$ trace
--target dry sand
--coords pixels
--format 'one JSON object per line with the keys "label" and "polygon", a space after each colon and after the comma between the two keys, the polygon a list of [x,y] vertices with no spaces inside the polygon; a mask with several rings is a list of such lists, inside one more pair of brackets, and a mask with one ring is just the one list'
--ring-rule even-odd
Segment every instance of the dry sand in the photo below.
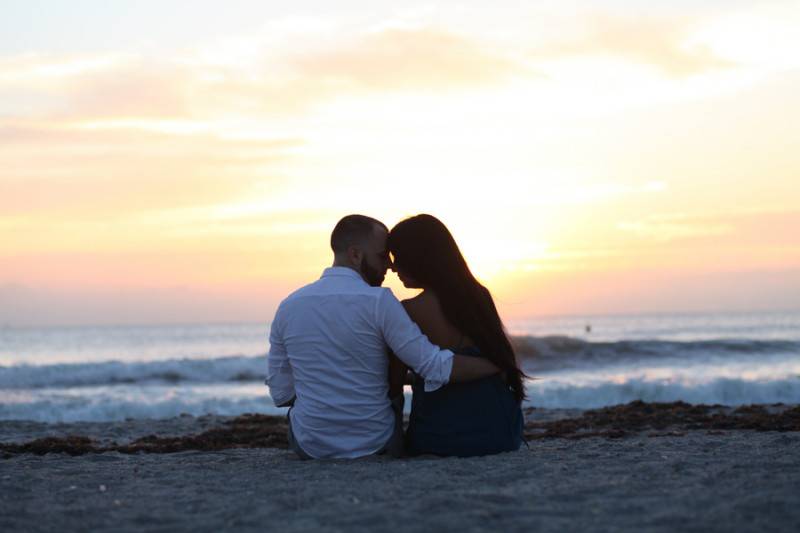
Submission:
{"label": "dry sand", "polygon": [[[0,531],[216,531],[228,529],[260,531],[474,531],[491,529],[513,531],[800,531],[800,431],[683,430],[677,431],[639,431],[622,437],[550,438],[531,440],[530,449],[496,456],[464,459],[425,457],[396,460],[378,456],[357,460],[300,461],[285,449],[263,448],[128,454],[111,452],[80,455],[12,453],[0,460]],[[172,435],[222,427],[227,420],[217,417],[181,418],[168,421],[134,421],[112,424],[45,425],[21,422],[0,422],[0,442],[81,432],[105,442],[135,439],[153,432]],[[539,414],[539,419],[560,418],[552,413]]]}

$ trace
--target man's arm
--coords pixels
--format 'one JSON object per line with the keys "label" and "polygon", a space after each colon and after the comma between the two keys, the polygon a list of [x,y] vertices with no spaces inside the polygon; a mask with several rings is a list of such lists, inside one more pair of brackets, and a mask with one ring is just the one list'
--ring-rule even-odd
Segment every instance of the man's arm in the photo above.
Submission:
{"label": "man's arm", "polygon": [[268,369],[266,383],[270,389],[270,394],[276,407],[287,407],[294,404],[295,394],[293,375],[284,343],[282,337],[279,309],[272,324],[269,337],[270,347],[268,358]]}
{"label": "man's arm", "polygon": [[462,382],[471,381],[495,374],[501,370],[488,360],[481,357],[468,356],[456,354],[453,357],[452,369],[450,375],[449,382]]}
{"label": "man's arm", "polygon": [[385,340],[397,357],[425,379],[425,391],[432,391],[449,382],[469,381],[497,373],[499,370],[490,362],[474,357],[455,355],[449,350],[443,350],[431,343],[410,318],[401,304],[390,291],[386,290],[381,296],[377,308],[377,319]]}

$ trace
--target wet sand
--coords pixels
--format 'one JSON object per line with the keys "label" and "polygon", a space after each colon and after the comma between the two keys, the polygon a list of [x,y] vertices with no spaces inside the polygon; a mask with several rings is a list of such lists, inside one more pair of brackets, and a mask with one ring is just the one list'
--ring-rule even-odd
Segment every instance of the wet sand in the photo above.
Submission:
{"label": "wet sand", "polygon": [[[760,406],[736,410],[718,407],[695,407],[684,404],[637,404],[587,412],[533,410],[527,414],[530,449],[495,456],[464,459],[425,457],[396,460],[383,457],[306,462],[295,458],[278,438],[281,420],[273,417],[184,417],[163,421],[136,421],[102,424],[39,425],[28,422],[0,422],[0,531],[94,530],[135,531],[183,530],[370,531],[383,529],[410,531],[477,531],[491,528],[515,531],[605,530],[610,531],[791,531],[800,529],[800,415],[797,407]],[[18,448],[45,438],[66,447],[68,434],[92,449],[66,448],[60,453]]]}

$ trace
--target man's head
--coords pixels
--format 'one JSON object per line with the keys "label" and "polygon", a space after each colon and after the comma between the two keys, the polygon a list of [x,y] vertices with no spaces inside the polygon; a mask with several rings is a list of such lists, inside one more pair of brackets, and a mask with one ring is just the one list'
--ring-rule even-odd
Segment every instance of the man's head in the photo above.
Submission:
{"label": "man's head", "polygon": [[331,247],[334,253],[334,266],[341,266],[351,268],[360,273],[366,282],[372,286],[379,286],[383,283],[386,272],[390,265],[389,256],[386,245],[388,229],[383,223],[373,218],[361,215],[348,215],[341,219],[336,225],[331,235]]}

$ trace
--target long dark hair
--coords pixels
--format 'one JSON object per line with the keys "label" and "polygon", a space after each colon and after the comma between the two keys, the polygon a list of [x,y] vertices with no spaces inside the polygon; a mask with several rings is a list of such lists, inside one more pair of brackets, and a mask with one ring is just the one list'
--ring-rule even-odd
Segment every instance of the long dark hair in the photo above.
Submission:
{"label": "long dark hair", "polygon": [[435,293],[440,302],[444,315],[451,324],[473,340],[482,353],[506,374],[507,382],[517,401],[521,402],[525,397],[524,379],[525,375],[518,366],[513,348],[506,334],[490,292],[475,279],[450,232],[443,223],[431,215],[422,214],[400,221],[389,233],[388,248],[394,257],[395,267],[402,270],[421,285]]}

